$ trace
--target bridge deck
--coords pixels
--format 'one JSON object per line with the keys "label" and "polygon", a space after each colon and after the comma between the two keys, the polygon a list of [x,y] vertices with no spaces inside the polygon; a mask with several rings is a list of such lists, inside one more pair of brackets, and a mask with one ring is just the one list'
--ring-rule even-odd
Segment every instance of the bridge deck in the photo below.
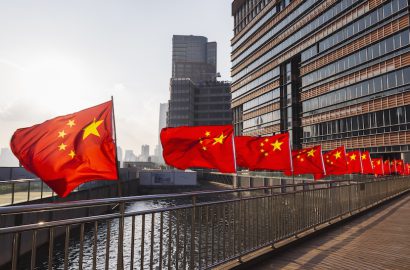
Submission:
{"label": "bridge deck", "polygon": [[252,269],[366,269],[410,269],[410,195],[408,194],[399,199],[377,208],[368,212],[363,215],[334,228],[329,229],[306,241],[275,254],[271,257],[256,265],[252,265]]}

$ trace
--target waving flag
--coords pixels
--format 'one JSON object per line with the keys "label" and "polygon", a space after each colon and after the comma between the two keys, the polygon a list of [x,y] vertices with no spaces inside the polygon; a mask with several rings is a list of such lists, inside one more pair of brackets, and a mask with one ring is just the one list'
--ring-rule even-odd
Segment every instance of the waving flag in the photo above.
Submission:
{"label": "waving flag", "polygon": [[383,163],[384,176],[385,175],[391,175],[392,173],[391,167],[390,160],[385,160]]}
{"label": "waving flag", "polygon": [[357,173],[363,173],[363,169],[361,157],[362,155],[360,151],[358,150],[354,151],[352,151],[347,153],[346,155],[347,163],[348,173],[352,174]]}
{"label": "waving flag", "polygon": [[371,156],[370,158],[370,153],[367,151],[363,152],[362,153],[361,158],[363,169],[363,174],[374,174],[373,166]]}
{"label": "waving flag", "polygon": [[[292,157],[294,173],[296,175],[302,174],[325,175],[325,168],[323,163],[323,159],[321,149],[321,145],[299,150],[292,150]],[[285,171],[285,175],[292,175],[292,171]]]}
{"label": "waving flag", "polygon": [[226,125],[224,126],[202,126],[167,128],[162,129],[160,136],[163,149],[163,155],[164,159],[167,164],[176,168],[184,170],[188,168],[204,168],[217,169],[222,172],[227,173],[232,173],[236,171],[234,157],[232,136],[233,138],[233,129],[232,125]]}
{"label": "waving flag", "polygon": [[27,170],[35,174],[40,178],[61,197],[65,197],[75,188],[83,183],[94,180],[117,180],[117,170],[112,125],[112,101],[68,115],[61,116],[31,127],[19,129],[14,133],[10,143],[12,151]]}
{"label": "waving flag", "polygon": [[251,170],[278,170],[276,171],[292,170],[291,157],[291,153],[289,141],[289,134],[287,133],[266,137],[257,137],[241,136],[235,137],[235,141],[237,165],[241,167],[248,168]]}
{"label": "waving flag", "polygon": [[373,158],[372,160],[373,170],[375,175],[384,175],[384,168],[383,159],[381,158]]}

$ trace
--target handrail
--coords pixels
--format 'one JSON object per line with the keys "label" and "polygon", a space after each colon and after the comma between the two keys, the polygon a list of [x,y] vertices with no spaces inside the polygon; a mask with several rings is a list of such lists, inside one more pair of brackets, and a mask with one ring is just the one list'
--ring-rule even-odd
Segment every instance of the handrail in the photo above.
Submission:
{"label": "handrail", "polygon": [[[214,195],[241,192],[264,190],[294,187],[308,186],[324,184],[331,184],[349,182],[352,180],[330,180],[328,181],[320,181],[304,183],[268,186],[260,187],[242,188],[232,189],[201,191],[185,192],[174,194],[163,194],[151,195],[135,196],[123,197],[109,198],[85,200],[65,202],[48,203],[24,205],[17,205],[0,207],[0,215],[9,214],[18,214],[27,212],[71,209],[83,207],[101,206],[122,203],[128,203],[147,200],[157,200],[181,198],[196,196]],[[383,179],[382,177],[375,181]],[[368,182],[374,182],[372,181],[365,181]]]}

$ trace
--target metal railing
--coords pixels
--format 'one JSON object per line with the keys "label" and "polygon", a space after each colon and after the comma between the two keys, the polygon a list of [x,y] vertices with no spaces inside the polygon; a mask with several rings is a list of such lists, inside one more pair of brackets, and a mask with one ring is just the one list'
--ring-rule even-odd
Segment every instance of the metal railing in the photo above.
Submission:
{"label": "metal railing", "polygon": [[28,201],[46,198],[47,197],[52,197],[56,194],[45,184],[41,180],[37,178],[38,179],[24,179],[14,180],[0,181],[0,206],[11,205],[18,203],[28,202]]}
{"label": "metal railing", "polygon": [[85,268],[100,269],[154,269],[208,269],[229,261],[239,259],[243,256],[261,248],[269,246],[337,218],[341,218],[354,212],[358,212],[409,190],[410,186],[410,179],[402,177],[390,177],[360,182],[344,181],[314,182],[295,185],[284,185],[206,192],[192,192],[180,194],[156,195],[101,199],[66,203],[0,207],[0,245],[2,249],[0,256],[0,264],[7,269],[81,269]]}

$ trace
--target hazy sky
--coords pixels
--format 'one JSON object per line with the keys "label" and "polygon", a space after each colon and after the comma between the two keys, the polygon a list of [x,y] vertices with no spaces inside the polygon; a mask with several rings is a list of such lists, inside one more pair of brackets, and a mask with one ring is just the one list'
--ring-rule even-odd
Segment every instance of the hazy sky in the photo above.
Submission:
{"label": "hazy sky", "polygon": [[169,80],[171,76],[172,34],[202,35],[218,43],[218,67],[223,79],[229,79],[230,59],[230,42],[233,25],[230,13],[231,0],[104,0],[34,0],[30,1],[12,0],[1,0],[0,6],[0,147],[8,147],[11,136],[16,129],[33,125],[54,117],[74,112],[107,101],[114,95],[118,143],[124,149],[132,149],[139,155],[142,144],[150,144],[152,154],[158,138],[158,123],[159,103],[169,100]]}

